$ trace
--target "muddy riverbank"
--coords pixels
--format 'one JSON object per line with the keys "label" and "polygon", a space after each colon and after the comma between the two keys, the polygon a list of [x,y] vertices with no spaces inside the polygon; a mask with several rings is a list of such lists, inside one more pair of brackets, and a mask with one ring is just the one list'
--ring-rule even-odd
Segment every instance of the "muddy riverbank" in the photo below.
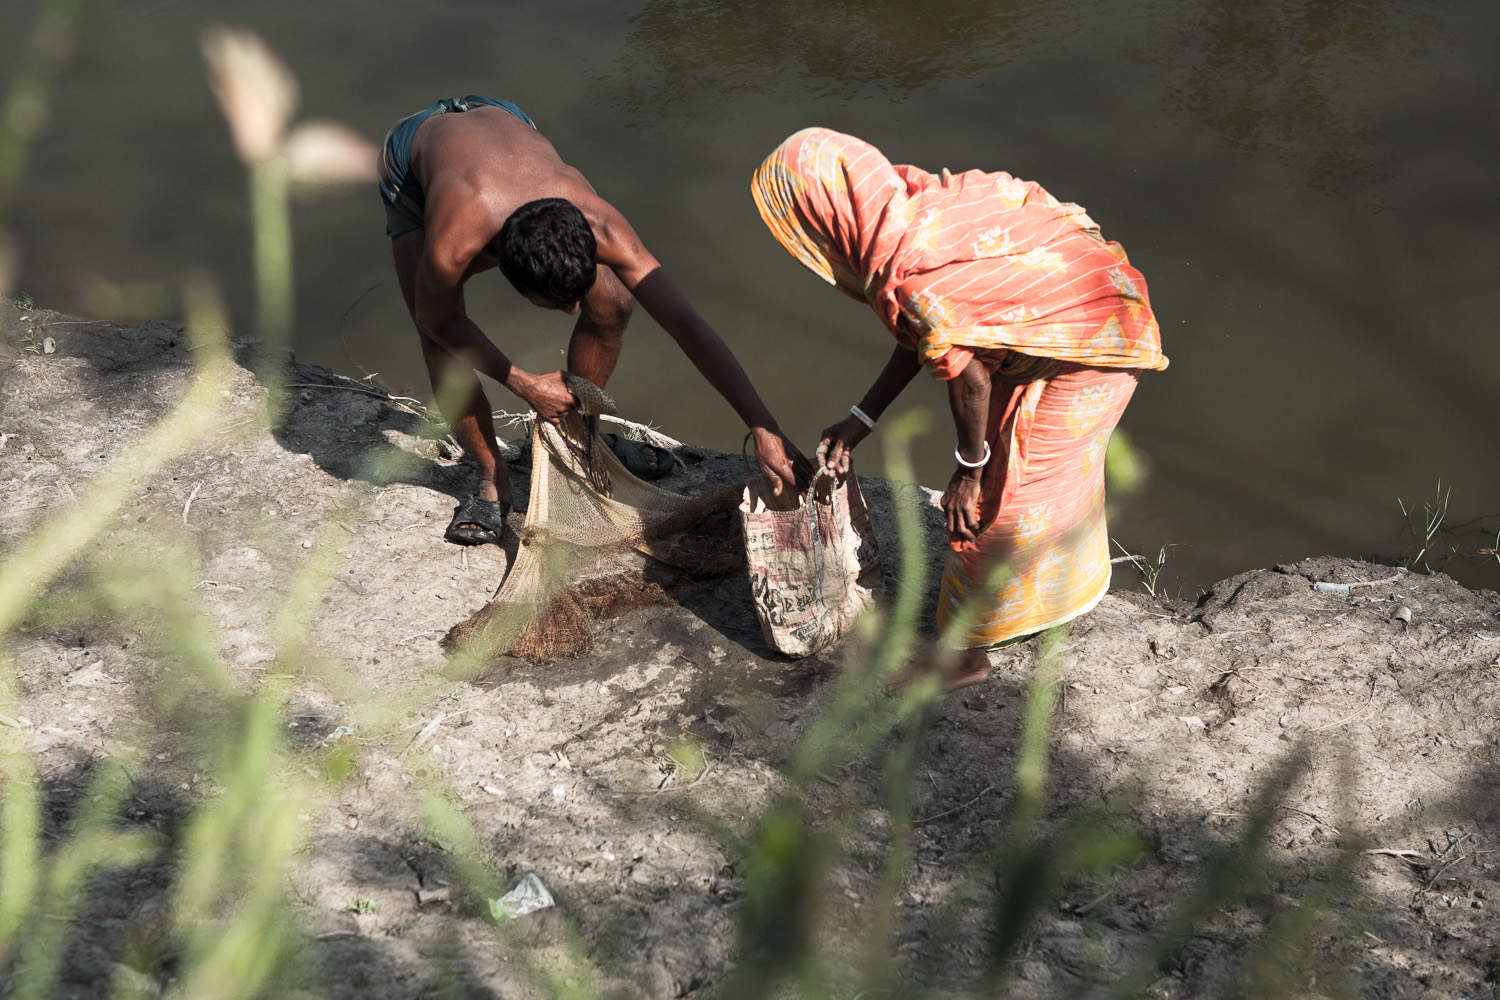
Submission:
{"label": "muddy riverbank", "polygon": [[[787,786],[786,760],[828,703],[854,646],[792,663],[766,649],[738,574],[669,587],[670,601],[600,622],[586,656],[543,665],[506,657],[456,676],[438,640],[489,600],[511,555],[504,547],[458,550],[441,535],[472,470],[418,406],[323,369],[289,363],[289,418],[273,432],[261,382],[234,361],[213,414],[185,453],[131,484],[83,555],[50,583],[49,594],[89,594],[90,580],[153,558],[162,575],[132,573],[138,592],[186,578],[211,657],[235,686],[284,685],[287,757],[317,775],[286,881],[288,918],[302,929],[306,995],[374,998],[547,996],[534,971],[592,963],[600,996],[710,996],[734,967],[746,872],[724,829],[745,831]],[[1477,997],[1494,995],[1500,877],[1500,598],[1436,576],[1322,556],[1224,579],[1195,602],[1114,591],[1065,638],[1044,823],[1062,829],[1082,810],[1107,802],[1142,847],[1103,883],[1071,883],[1035,921],[1008,975],[1014,997],[1077,996],[1134,968],[1252,819],[1256,795],[1289,760],[1306,761],[1269,806],[1259,873],[1220,910],[1195,925],[1180,952],[1152,977],[1151,996],[1229,996],[1251,971],[1289,996]],[[200,380],[192,343],[173,323],[126,327],[3,306],[0,324],[0,558],[9,559],[45,522],[93,510],[97,478]],[[172,837],[221,784],[191,728],[161,706],[162,636],[76,604],[30,614],[3,648],[15,724],[43,782],[49,843],[64,838],[90,773],[107,757],[138,761],[122,822]],[[919,743],[911,862],[901,874],[892,951],[901,973],[961,994],[987,982],[985,904],[995,886],[973,875],[1013,818],[1018,737],[1039,647],[1033,640],[996,654],[992,679],[939,702]],[[164,927],[176,873],[169,850],[150,863],[97,876],[79,910],[56,995],[101,998],[123,981],[150,997],[174,984],[175,955],[152,931]],[[839,829],[843,851],[812,899],[827,934],[860,928],[878,896],[889,832],[879,761],[861,759],[812,787],[807,807]],[[433,830],[431,796],[465,818],[481,858],[506,886],[535,871],[558,902],[497,935],[453,842]],[[696,490],[743,475],[740,457],[684,446],[667,489]],[[888,483],[866,483],[886,552],[895,554]],[[528,471],[517,431],[514,445],[519,523]],[[933,496],[923,494],[928,540],[942,538]],[[349,747],[338,774],[328,771],[333,746]],[[1303,919],[1301,938],[1276,938]],[[684,763],[684,737],[700,756]]]}

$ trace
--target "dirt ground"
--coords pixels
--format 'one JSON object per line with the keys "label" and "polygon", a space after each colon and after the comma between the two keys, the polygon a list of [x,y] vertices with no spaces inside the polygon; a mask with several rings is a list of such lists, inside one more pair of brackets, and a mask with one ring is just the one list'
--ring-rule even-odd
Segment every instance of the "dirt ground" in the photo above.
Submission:
{"label": "dirt ground", "polygon": [[[598,967],[602,992],[621,997],[712,995],[734,964],[744,874],[705,816],[742,830],[785,788],[787,756],[826,704],[851,647],[794,663],[773,655],[759,635],[742,575],[675,587],[672,602],[601,623],[589,654],[546,666],[502,657],[471,678],[450,677],[439,639],[489,600],[515,546],[459,550],[441,536],[473,472],[413,409],[376,389],[310,366],[293,367],[286,427],[267,430],[264,389],[240,366],[196,449],[136,485],[87,559],[102,567],[142,546],[187,561],[219,655],[240,685],[278,676],[278,613],[300,567],[327,558],[335,581],[305,615],[312,654],[345,668],[290,677],[287,750],[313,759],[346,724],[358,751],[352,773],[309,806],[288,886],[290,916],[306,931],[307,995],[373,998],[545,996],[520,959],[564,970],[572,948]],[[1150,980],[1149,995],[1170,998],[1239,996],[1247,968],[1272,968],[1287,996],[1495,997],[1500,893],[1500,595],[1465,590],[1449,579],[1337,558],[1315,558],[1231,577],[1191,602],[1117,589],[1066,635],[1045,822],[1060,829],[1080,810],[1108,802],[1148,846],[1106,886],[1073,884],[1039,918],[1007,975],[1012,997],[1077,996],[1135,966],[1247,824],[1255,795],[1299,754],[1308,762],[1273,804],[1259,880],[1191,934],[1183,951]],[[87,500],[98,469],[168,410],[194,380],[190,343],[178,325],[119,326],[0,306],[0,553]],[[914,857],[901,884],[894,953],[900,968],[934,986],[965,993],[987,984],[983,912],[954,906],[995,891],[974,873],[1012,818],[1019,730],[1039,643],[1030,640],[995,654],[993,677],[938,704],[919,748]],[[104,620],[61,624],[31,619],[3,653],[21,727],[45,783],[50,835],[59,836],[96,761],[124,752],[158,669],[150,639]],[[163,923],[173,876],[171,857],[96,878],[68,947],[58,997],[102,997],[123,977],[155,996],[173,979],[172,957],[132,945]],[[861,760],[813,787],[808,807],[843,824],[846,844],[821,903],[820,927],[855,929],[878,892],[887,839],[879,760]],[[425,790],[459,807],[506,887],[534,871],[558,901],[498,935],[460,883],[454,845],[433,834],[418,808]],[[164,732],[135,777],[127,821],[171,833],[218,784],[190,743]],[[665,487],[686,492],[741,476],[740,459],[685,446]],[[865,481],[884,551],[895,554],[888,483]],[[1327,906],[1303,948],[1266,946],[1297,914]],[[406,718],[382,734],[359,706],[399,695]],[[668,752],[687,733],[707,762],[690,777]],[[517,450],[517,523],[524,507],[527,464]],[[1314,590],[1313,583],[1387,581],[1342,592]],[[928,538],[942,539],[932,495],[925,494]]]}

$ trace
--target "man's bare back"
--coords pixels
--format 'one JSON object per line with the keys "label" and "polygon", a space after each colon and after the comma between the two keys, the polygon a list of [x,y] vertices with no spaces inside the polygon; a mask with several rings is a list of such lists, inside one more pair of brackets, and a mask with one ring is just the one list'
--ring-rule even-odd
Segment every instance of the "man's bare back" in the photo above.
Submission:
{"label": "man's bare back", "polygon": [[[462,288],[471,275],[498,266],[525,297],[536,305],[578,315],[567,355],[568,370],[604,387],[616,363],[634,302],[642,304],[751,429],[762,473],[778,495],[810,468],[784,437],[730,350],[683,296],[620,213],[598,195],[580,172],[564,163],[550,142],[512,105],[490,106],[473,97],[435,105],[399,150],[388,137],[382,168],[382,193],[403,183],[418,194],[415,212],[408,206],[405,232],[390,227],[398,279],[420,337],[425,360],[439,404],[461,445],[477,460],[480,476],[477,500],[499,513],[507,509],[511,482],[495,440],[488,399],[474,372],[482,373],[512,390],[544,419],[555,421],[577,404],[558,371],[534,375],[519,368],[466,315]],[[558,243],[559,267],[582,274],[582,280],[532,286],[557,248],[544,236],[515,235],[524,217],[529,232],[550,233],[553,218],[559,231],[575,242]],[[498,540],[498,527],[461,519],[457,512],[448,537],[463,542]],[[569,302],[541,288],[587,288]],[[402,177],[385,176],[394,161],[405,167]],[[397,219],[387,195],[388,218]]]}

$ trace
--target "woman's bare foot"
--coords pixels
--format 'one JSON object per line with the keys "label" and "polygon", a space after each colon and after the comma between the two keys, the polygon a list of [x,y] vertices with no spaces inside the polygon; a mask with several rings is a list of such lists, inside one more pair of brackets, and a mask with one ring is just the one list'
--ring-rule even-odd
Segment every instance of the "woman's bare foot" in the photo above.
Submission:
{"label": "woman's bare foot", "polygon": [[957,661],[945,675],[945,693],[964,687],[979,683],[987,679],[991,671],[991,665],[987,651],[982,648],[970,648],[962,651]]}
{"label": "woman's bare foot", "polygon": [[[948,663],[940,672],[943,693],[948,693],[986,680],[992,670],[987,651],[981,647],[959,651],[957,657]],[[886,685],[888,692],[896,693],[937,671],[937,656],[918,658],[896,674]]]}

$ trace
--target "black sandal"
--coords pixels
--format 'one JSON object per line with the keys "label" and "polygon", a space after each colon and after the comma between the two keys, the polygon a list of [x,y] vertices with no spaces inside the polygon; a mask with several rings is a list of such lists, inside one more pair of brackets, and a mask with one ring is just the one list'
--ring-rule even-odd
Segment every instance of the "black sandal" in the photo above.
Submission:
{"label": "black sandal", "polygon": [[452,543],[469,546],[491,543],[499,544],[511,506],[509,502],[500,500],[488,501],[472,495],[457,505],[453,518],[445,533],[445,540]]}
{"label": "black sandal", "polygon": [[670,450],[643,442],[628,439],[619,434],[605,435],[612,452],[632,475],[643,480],[655,480],[668,475],[676,464],[675,456]]}

